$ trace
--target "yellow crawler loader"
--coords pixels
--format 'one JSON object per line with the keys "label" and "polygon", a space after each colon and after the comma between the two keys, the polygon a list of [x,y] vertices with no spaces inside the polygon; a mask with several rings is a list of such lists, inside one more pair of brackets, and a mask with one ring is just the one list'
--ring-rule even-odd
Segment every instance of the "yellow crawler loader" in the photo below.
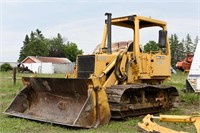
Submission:
{"label": "yellow crawler loader", "polygon": [[[20,93],[15,97],[10,106],[6,109],[4,113],[13,116],[20,117],[45,122],[76,127],[91,128],[100,125],[108,123],[111,117],[115,119],[122,119],[128,117],[151,113],[155,113],[170,109],[170,108],[178,105],[179,94],[175,87],[161,85],[162,82],[170,78],[171,74],[170,67],[170,48],[167,36],[167,27],[165,22],[150,18],[134,15],[115,18],[111,18],[112,14],[106,13],[107,18],[105,24],[103,36],[101,45],[98,51],[91,55],[78,55],[76,63],[76,69],[74,72],[74,77],[68,78],[49,78],[23,77],[24,86]],[[143,52],[140,46],[140,30],[149,27],[160,27],[159,34],[159,39],[158,43],[159,49],[158,51],[152,51],[148,53]],[[128,44],[127,48],[120,48],[114,51],[112,50],[111,39],[111,29],[112,25],[132,29],[133,33],[133,41]]]}

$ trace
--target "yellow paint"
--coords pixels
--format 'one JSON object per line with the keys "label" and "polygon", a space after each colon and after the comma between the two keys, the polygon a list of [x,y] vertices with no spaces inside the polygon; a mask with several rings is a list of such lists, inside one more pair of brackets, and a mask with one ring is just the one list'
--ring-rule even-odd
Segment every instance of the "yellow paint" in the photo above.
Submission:
{"label": "yellow paint", "polygon": [[[138,16],[128,16],[117,18],[112,18],[112,25],[114,25],[133,29],[133,51],[127,51],[127,49],[121,53],[117,52],[111,54],[107,54],[103,49],[107,49],[106,43],[106,39],[108,35],[107,29],[107,24],[105,24],[104,29],[103,36],[100,48],[99,53],[95,53],[94,70],[91,74],[89,78],[93,80],[93,88],[94,90],[92,94],[95,103],[97,101],[100,109],[100,122],[101,124],[109,122],[110,117],[110,110],[107,97],[105,90],[112,85],[123,84],[138,83],[145,82],[150,83],[157,84],[167,79],[171,76],[170,67],[170,49],[168,39],[166,42],[166,47],[165,52],[161,52],[161,50],[157,52],[143,53],[140,49],[140,28],[156,26],[160,27],[164,30],[167,30],[166,22],[161,21],[146,17]],[[122,59],[120,63],[120,72],[123,74],[127,74],[127,79],[123,82],[119,82],[116,78],[114,73],[114,69],[117,57],[120,54],[122,54]],[[77,78],[78,66],[75,72],[75,78]],[[128,67],[128,72],[126,73],[126,67]],[[94,92],[98,93],[96,96]],[[86,54],[82,56],[87,56]],[[144,101],[146,99],[143,99],[143,103]],[[97,110],[94,112],[98,112]]]}

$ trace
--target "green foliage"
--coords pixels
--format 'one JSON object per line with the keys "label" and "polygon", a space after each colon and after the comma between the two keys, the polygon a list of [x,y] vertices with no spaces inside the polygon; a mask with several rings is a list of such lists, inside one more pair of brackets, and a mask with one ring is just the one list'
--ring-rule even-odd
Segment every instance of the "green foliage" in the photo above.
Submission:
{"label": "green foliage", "polygon": [[182,100],[187,104],[194,104],[198,103],[200,99],[200,95],[195,93],[191,93],[187,92],[188,93],[183,93],[180,95]]}
{"label": "green foliage", "polygon": [[11,65],[9,63],[5,63],[0,66],[0,71],[6,72],[13,69]]}
{"label": "green foliage", "polygon": [[195,52],[195,50],[199,40],[200,40],[198,36],[197,35],[195,39],[194,40],[194,44],[193,42],[194,47],[194,51],[192,52]]}
{"label": "green foliage", "polygon": [[[41,132],[50,133],[85,133],[85,132],[89,133],[93,133],[106,132],[104,133],[113,132],[120,133],[122,132],[139,133],[137,123],[142,121],[144,116],[133,117],[123,121],[116,120],[111,120],[108,124],[102,125],[97,128],[86,129],[74,128],[70,128],[65,126],[61,126],[47,123],[43,123],[29,120],[12,117],[8,117],[6,114],[0,113],[0,133],[20,133],[24,132],[35,133]],[[199,111],[199,107],[200,105],[199,100],[199,96],[194,94],[183,93],[181,90],[185,87],[185,80],[187,76],[187,73],[178,72],[177,74],[173,74],[171,80],[165,84],[175,86],[178,90],[181,97],[181,101],[179,107],[166,112],[162,112],[161,114],[184,115],[190,115],[191,113]],[[16,86],[13,85],[12,74],[8,72],[0,72],[0,112],[3,112],[6,109],[23,86],[21,80],[16,80]],[[177,130],[185,131],[190,132],[196,131],[192,124],[170,123],[159,123],[160,125],[165,124],[164,126]],[[48,75],[40,74],[21,74],[17,73],[17,79],[21,79],[21,77],[28,76],[28,77],[32,76],[43,77],[55,77],[59,78],[65,76],[62,74],[52,74]]]}
{"label": "green foliage", "polygon": [[50,57],[65,57],[65,51],[64,53],[65,46],[62,36],[58,33],[56,38],[50,39],[48,41],[49,52],[48,55]]}
{"label": "green foliage", "polygon": [[83,51],[78,49],[77,45],[74,43],[69,43],[68,41],[66,45],[61,35],[61,34],[58,33],[57,35],[58,36],[51,39],[48,39],[44,37],[41,31],[37,29],[34,33],[33,30],[30,34],[25,36],[25,40],[23,42],[23,46],[21,47],[20,54],[18,61],[19,62],[20,62],[26,58],[28,56],[38,56],[57,57],[67,57],[69,60],[74,61],[76,60],[76,56],[83,53]]}
{"label": "green foliage", "polygon": [[156,42],[154,41],[149,41],[144,47],[144,52],[158,51],[159,49],[159,48]]}
{"label": "green foliage", "polygon": [[35,32],[31,32],[30,37],[27,35],[25,36],[24,45],[21,47],[20,54],[18,61],[19,62],[20,62],[28,56],[46,56],[48,53],[47,45],[46,41],[47,42],[43,35],[42,35],[41,31],[37,29]]}
{"label": "green foliage", "polygon": [[65,48],[65,54],[68,59],[73,62],[75,62],[77,54],[78,55],[83,54],[83,51],[78,49],[77,45],[74,43],[69,43],[69,41]]}
{"label": "green foliage", "polygon": [[179,42],[178,36],[176,34],[172,34],[170,38],[169,37],[169,41],[171,49],[171,66],[175,68],[175,66],[177,62],[177,61],[181,60],[185,57],[184,48],[185,50],[183,43],[181,42]]}
{"label": "green foliage", "polygon": [[184,42],[183,42],[185,46],[185,52],[188,53],[192,53],[190,54],[194,53],[194,49],[195,49],[191,38],[189,34],[188,33]]}
{"label": "green foliage", "polygon": [[191,38],[189,34],[187,34],[186,38],[181,41],[179,41],[178,36],[176,34],[172,34],[169,39],[169,41],[171,49],[171,61],[172,67],[176,67],[175,66],[177,62],[182,60],[186,57],[187,53],[192,54],[194,54],[196,46],[198,42],[198,36],[195,38],[194,43],[193,43]]}

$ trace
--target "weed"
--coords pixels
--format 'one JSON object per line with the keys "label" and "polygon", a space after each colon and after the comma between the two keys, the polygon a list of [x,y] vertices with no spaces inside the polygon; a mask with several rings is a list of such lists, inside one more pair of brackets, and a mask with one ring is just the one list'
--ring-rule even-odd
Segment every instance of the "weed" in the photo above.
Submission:
{"label": "weed", "polygon": [[[11,117],[5,115],[1,113],[0,116],[0,133],[20,133],[24,132],[35,133],[41,132],[42,133],[64,133],[68,132],[72,133],[87,132],[91,133],[102,132],[108,133],[111,132],[126,132],[137,133],[138,131],[137,123],[142,121],[143,117],[137,117],[129,118],[125,121],[115,121],[111,120],[108,124],[97,127],[99,128],[93,129],[83,129],[71,128],[63,126],[56,125],[52,125],[48,123],[43,123],[19,118]],[[188,74],[179,72],[177,74],[173,74],[171,80],[168,81],[163,84],[174,86],[178,89],[180,96],[181,100],[180,107],[176,108],[162,114],[181,115],[189,115],[194,111],[199,111],[200,103],[199,99],[199,95],[188,93],[183,93],[182,90],[185,86],[185,80]],[[21,77],[25,76],[27,77],[31,76],[38,77],[55,77],[60,78],[64,77],[64,74],[54,74],[50,75],[34,74],[17,74],[17,81],[15,86],[13,85],[12,76],[12,72],[0,72],[0,111],[3,112],[9,105],[12,100],[18,92],[19,92],[23,85],[21,81]],[[192,132],[196,131],[195,130],[195,128],[191,125],[193,124],[183,123],[184,124],[176,123],[160,123],[170,128],[175,128],[173,129]]]}

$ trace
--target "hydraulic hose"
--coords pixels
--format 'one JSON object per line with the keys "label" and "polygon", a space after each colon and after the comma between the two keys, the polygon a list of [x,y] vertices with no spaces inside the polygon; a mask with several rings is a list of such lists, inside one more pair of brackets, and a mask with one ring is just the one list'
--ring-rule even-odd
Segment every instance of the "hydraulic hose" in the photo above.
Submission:
{"label": "hydraulic hose", "polygon": [[121,53],[117,56],[114,72],[115,76],[119,82],[120,80],[121,82],[126,80],[127,78],[127,74],[129,65],[127,64],[130,64],[126,62],[125,71],[125,72],[123,75],[120,71],[120,66],[122,59],[123,56],[125,52],[121,51],[123,52],[119,52]]}

